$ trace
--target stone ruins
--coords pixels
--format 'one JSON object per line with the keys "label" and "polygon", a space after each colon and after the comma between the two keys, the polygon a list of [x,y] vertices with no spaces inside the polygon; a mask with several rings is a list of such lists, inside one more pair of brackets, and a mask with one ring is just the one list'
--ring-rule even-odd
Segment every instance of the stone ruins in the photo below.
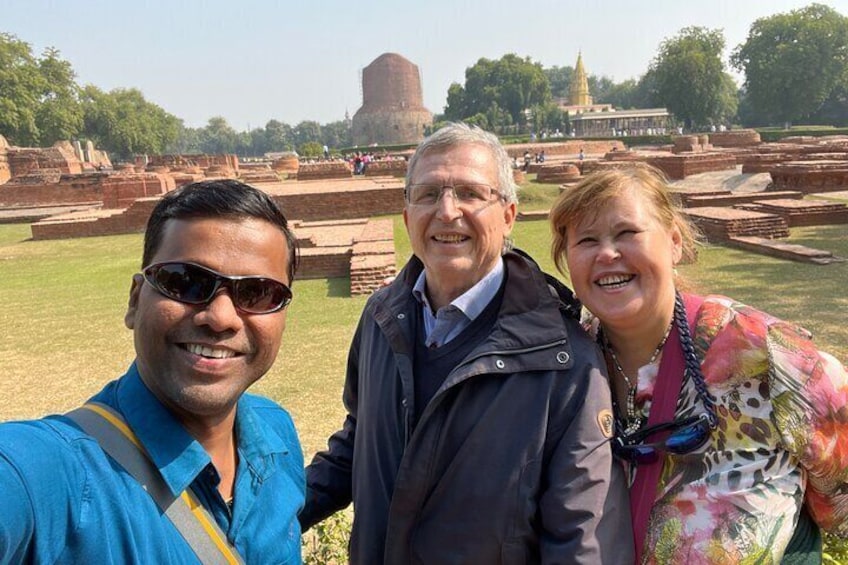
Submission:
{"label": "stone ruins", "polygon": [[[30,222],[33,239],[54,239],[142,232],[151,211],[162,194],[188,183],[207,178],[238,178],[268,192],[286,211],[301,245],[303,257],[300,278],[350,276],[351,294],[369,293],[396,270],[391,220],[373,218],[403,211],[403,178],[409,153],[371,161],[364,174],[354,176],[351,165],[345,161],[301,162],[291,154],[267,162],[242,163],[234,155],[156,155],[113,167],[106,155],[93,148],[62,142],[48,148],[22,148],[11,146],[0,136],[0,222]],[[784,258],[821,263],[839,260],[827,252],[784,243],[791,227],[848,222],[848,206],[817,195],[837,194],[848,200],[848,137],[788,138],[779,143],[762,143],[755,131],[740,130],[674,138],[671,145],[627,148],[623,139],[603,140],[569,139],[507,146],[508,154],[515,159],[515,178],[520,181],[535,173],[538,182],[558,184],[564,190],[595,170],[650,165],[660,168],[671,179],[675,196],[710,241]],[[521,209],[520,219],[542,219],[547,213]],[[525,170],[525,153],[533,157]]]}

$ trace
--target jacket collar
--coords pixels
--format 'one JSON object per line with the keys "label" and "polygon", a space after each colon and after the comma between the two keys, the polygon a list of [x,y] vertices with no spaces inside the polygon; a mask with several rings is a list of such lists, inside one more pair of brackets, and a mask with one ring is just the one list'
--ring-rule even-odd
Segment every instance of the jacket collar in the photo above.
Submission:
{"label": "jacket collar", "polygon": [[[530,256],[518,249],[503,255],[506,274],[506,281],[503,300],[492,338],[497,340],[499,349],[521,349],[568,338],[567,333],[561,319],[563,312],[567,317],[578,319],[580,306],[569,289],[553,277],[542,272]],[[413,255],[392,284],[375,295],[375,319],[382,327],[393,319],[409,318],[410,303],[417,305],[412,295],[414,284],[424,267],[420,259]]]}

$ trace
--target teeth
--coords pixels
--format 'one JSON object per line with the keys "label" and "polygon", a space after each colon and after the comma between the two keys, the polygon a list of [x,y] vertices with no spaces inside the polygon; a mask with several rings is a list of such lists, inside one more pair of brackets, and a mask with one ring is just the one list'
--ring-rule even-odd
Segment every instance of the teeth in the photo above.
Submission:
{"label": "teeth", "polygon": [[449,243],[457,243],[462,241],[467,238],[463,235],[457,234],[440,234],[433,237],[438,241]]}
{"label": "teeth", "polygon": [[598,285],[606,287],[619,287],[624,285],[632,280],[633,275],[613,275],[600,278],[597,282]]}
{"label": "teeth", "polygon": [[232,351],[227,349],[219,349],[201,345],[199,344],[187,344],[186,348],[189,352],[203,357],[219,359],[224,359],[233,357],[236,354]]}

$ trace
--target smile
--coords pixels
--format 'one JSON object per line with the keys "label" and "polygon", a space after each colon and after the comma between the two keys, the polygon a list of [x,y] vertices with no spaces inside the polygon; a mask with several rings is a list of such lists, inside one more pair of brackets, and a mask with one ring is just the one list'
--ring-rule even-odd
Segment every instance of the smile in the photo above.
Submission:
{"label": "smile", "polygon": [[185,344],[183,347],[189,352],[196,355],[207,358],[220,359],[227,359],[235,356],[235,352],[229,349],[215,348],[198,344]]}
{"label": "smile", "polygon": [[434,236],[433,235],[433,239],[439,242],[444,243],[459,243],[469,239],[468,237],[460,234],[439,234]]}
{"label": "smile", "polygon": [[609,288],[611,289],[623,287],[635,278],[635,275],[612,275],[603,277],[597,280],[596,284],[604,288]]}

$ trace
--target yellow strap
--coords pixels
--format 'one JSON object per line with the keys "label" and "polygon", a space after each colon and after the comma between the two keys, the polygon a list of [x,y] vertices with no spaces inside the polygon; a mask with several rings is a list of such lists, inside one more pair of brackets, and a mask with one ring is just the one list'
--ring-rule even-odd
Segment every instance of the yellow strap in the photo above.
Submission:
{"label": "yellow strap", "polygon": [[180,496],[184,503],[188,506],[192,513],[224,556],[228,563],[235,564],[240,563],[238,559],[233,553],[228,543],[219,536],[216,528],[210,522],[207,514],[200,503],[187,488]]}
{"label": "yellow strap", "polygon": [[109,410],[95,403],[87,403],[81,407],[96,413],[108,421],[133,443],[137,448],[146,453],[145,450],[131,429],[126,424],[123,420],[117,417]]}
{"label": "yellow strap", "polygon": [[[207,512],[191,492],[188,488],[179,495],[181,499],[224,557],[228,563],[235,565],[241,563],[238,558],[233,552],[227,541],[222,538],[217,527],[210,523]],[[115,427],[142,452],[147,453],[134,433],[121,418],[110,410],[96,403],[90,402],[83,405],[82,408],[95,412]]]}

